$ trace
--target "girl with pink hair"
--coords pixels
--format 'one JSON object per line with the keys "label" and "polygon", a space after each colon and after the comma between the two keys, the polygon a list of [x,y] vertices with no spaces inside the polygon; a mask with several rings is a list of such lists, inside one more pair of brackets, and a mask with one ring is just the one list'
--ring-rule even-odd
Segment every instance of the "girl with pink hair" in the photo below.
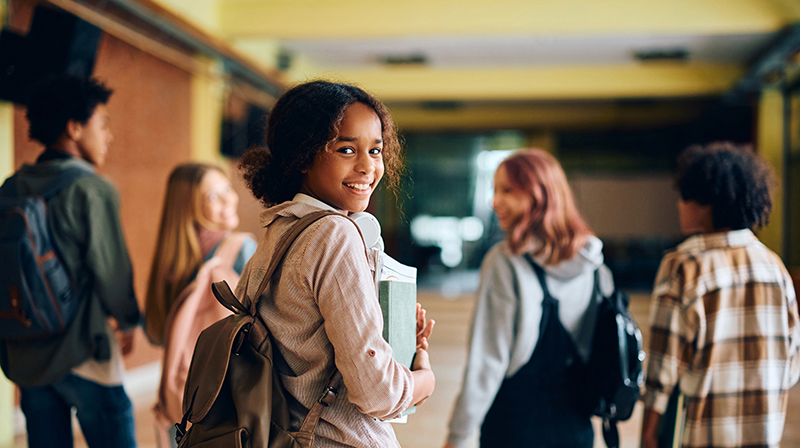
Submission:
{"label": "girl with pink hair", "polygon": [[461,389],[450,422],[446,448],[460,448],[480,425],[480,447],[592,447],[594,434],[590,419],[591,409],[586,409],[575,392],[583,364],[588,361],[597,309],[595,287],[607,295],[614,290],[612,275],[603,264],[602,244],[579,214],[563,169],[553,156],[541,150],[531,149],[514,154],[501,163],[496,172],[492,205],[506,238],[490,250],[484,259],[471,328],[468,357]]}

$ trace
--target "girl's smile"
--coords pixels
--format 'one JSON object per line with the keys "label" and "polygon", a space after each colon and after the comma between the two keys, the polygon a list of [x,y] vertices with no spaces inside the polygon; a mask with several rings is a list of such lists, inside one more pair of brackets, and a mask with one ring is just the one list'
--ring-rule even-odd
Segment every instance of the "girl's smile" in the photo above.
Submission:
{"label": "girl's smile", "polygon": [[499,225],[502,230],[507,231],[513,227],[531,207],[531,200],[521,191],[512,184],[509,179],[505,167],[501,165],[496,171],[494,183],[494,194],[492,206],[497,216]]}
{"label": "girl's smile", "polygon": [[212,230],[232,230],[239,226],[238,210],[238,194],[233,190],[229,180],[223,174],[216,170],[209,170],[204,176],[200,185],[200,196],[202,200],[201,210],[202,216],[201,224],[206,227]]}
{"label": "girl's smile", "polygon": [[370,197],[383,175],[384,169],[382,153],[383,147],[382,126],[378,116],[371,107],[361,103],[354,103],[347,108],[339,128],[339,134],[317,157],[310,169],[304,171],[304,177],[300,191],[318,199],[338,209],[353,213],[364,211],[368,206]]}

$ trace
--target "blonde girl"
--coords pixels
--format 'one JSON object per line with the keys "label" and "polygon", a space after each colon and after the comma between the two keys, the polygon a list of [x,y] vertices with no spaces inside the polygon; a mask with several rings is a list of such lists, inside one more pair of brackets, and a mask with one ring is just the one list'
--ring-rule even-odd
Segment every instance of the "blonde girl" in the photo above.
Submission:
{"label": "blonde girl", "polygon": [[[145,314],[145,331],[150,341],[156,345],[163,345],[166,318],[175,300],[194,278],[203,262],[213,257],[220,244],[239,224],[238,211],[238,197],[225,173],[216,166],[199,163],[188,163],[176,166],[169,178],[157,243],[147,290]],[[240,274],[246,262],[255,251],[256,243],[252,238],[246,238],[233,265],[233,270]]]}

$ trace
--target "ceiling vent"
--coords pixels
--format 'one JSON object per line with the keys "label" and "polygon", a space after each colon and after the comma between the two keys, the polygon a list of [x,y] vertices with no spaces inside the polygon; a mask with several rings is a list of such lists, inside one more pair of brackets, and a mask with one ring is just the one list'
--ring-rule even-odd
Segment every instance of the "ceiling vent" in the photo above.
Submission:
{"label": "ceiling vent", "polygon": [[642,50],[634,52],[634,58],[639,61],[645,62],[658,61],[687,61],[689,57],[689,52],[684,48],[673,48],[669,49],[662,49]]}
{"label": "ceiling vent", "polygon": [[434,100],[427,101],[420,102],[421,109],[430,110],[436,110],[440,111],[449,110],[457,110],[461,109],[465,107],[464,103],[460,101]]}
{"label": "ceiling vent", "polygon": [[389,55],[378,57],[379,62],[385,65],[392,66],[415,65],[425,65],[429,62],[427,56],[421,53],[411,53],[413,54],[397,55]]}

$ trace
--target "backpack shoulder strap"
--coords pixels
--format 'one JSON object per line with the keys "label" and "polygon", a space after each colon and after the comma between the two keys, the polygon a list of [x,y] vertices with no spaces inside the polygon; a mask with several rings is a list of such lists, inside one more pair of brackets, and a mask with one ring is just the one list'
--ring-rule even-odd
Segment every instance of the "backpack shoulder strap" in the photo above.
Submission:
{"label": "backpack shoulder strap", "polygon": [[245,296],[243,305],[249,309],[251,314],[255,316],[258,298],[262,295],[271,281],[274,273],[282,261],[289,248],[296,239],[305,229],[318,220],[326,216],[333,215],[337,215],[342,216],[339,212],[325,210],[306,215],[296,222],[283,237],[276,248],[274,252],[267,270],[256,292],[253,297]]}
{"label": "backpack shoulder strap", "polygon": [[544,297],[544,300],[553,300],[557,302],[559,301],[550,294],[549,290],[546,283],[546,274],[543,268],[539,264],[534,261],[532,257],[529,253],[525,253],[524,257],[529,263],[533,269],[536,275],[542,289]]}
{"label": "backpack shoulder strap", "polygon": [[235,314],[248,314],[248,310],[235,296],[226,280],[213,282],[211,286],[214,295],[221,305],[228,309]]}
{"label": "backpack shoulder strap", "polygon": [[274,273],[278,266],[282,261],[288,249],[300,233],[317,220],[329,215],[339,215],[341,214],[333,211],[320,211],[305,216],[292,226],[287,234],[282,238],[274,252],[267,270],[254,296],[255,300],[246,295],[241,301],[236,298],[227,282],[223,280],[212,284],[212,291],[219,302],[224,306],[236,314],[249,314],[253,316],[257,316],[257,299],[265,291],[271,280]]}
{"label": "backpack shoulder strap", "polygon": [[[249,314],[257,317],[257,300],[268,286],[277,267],[282,261],[288,249],[300,234],[313,223],[322,218],[329,215],[342,215],[333,211],[319,211],[305,216],[292,226],[288,232],[281,240],[274,252],[268,268],[253,299],[245,296],[245,303],[241,303],[232,292],[225,281],[212,284],[212,289],[216,297],[225,307],[238,314]],[[320,397],[313,405],[304,419],[300,429],[295,437],[306,442],[307,447],[311,445],[314,439],[314,433],[320,419],[323,408],[328,407],[336,401],[336,392],[342,381],[342,374],[338,369],[334,369],[326,384]],[[259,343],[257,341],[266,341],[269,336],[265,326],[260,318],[256,318],[252,330],[251,341],[256,341],[256,348],[260,351],[263,342]],[[188,415],[188,411],[178,430],[185,428],[185,421]],[[194,396],[188,406],[191,411]],[[184,397],[184,408],[186,408],[187,397]]]}
{"label": "backpack shoulder strap", "polygon": [[597,297],[604,298],[606,297],[602,290],[600,275],[600,266],[594,272],[594,283],[593,294],[596,300]]}
{"label": "backpack shoulder strap", "polygon": [[18,179],[18,173],[14,173],[14,174],[7,178],[5,180],[0,188],[0,196],[8,198],[14,198],[19,196],[18,191],[17,183]]}
{"label": "backpack shoulder strap", "polygon": [[43,198],[46,201],[55,196],[63,190],[79,179],[94,174],[91,170],[80,167],[72,167],[60,173],[48,184],[37,191],[37,194]]}

